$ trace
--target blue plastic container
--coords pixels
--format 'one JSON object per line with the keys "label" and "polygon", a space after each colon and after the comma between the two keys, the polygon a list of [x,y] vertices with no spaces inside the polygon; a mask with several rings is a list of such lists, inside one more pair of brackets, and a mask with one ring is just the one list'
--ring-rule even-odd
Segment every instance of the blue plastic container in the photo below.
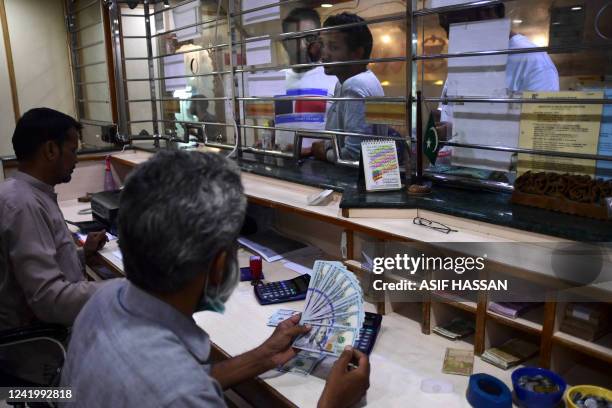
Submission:
{"label": "blue plastic container", "polygon": [[[552,408],[557,407],[562,398],[567,386],[566,382],[557,374],[549,370],[536,367],[524,367],[516,369],[512,374],[511,377],[515,394],[518,401],[524,408]],[[540,393],[528,390],[522,387],[518,384],[518,380],[525,375],[532,376],[541,375],[548,378],[559,387],[559,391],[552,393]]]}
{"label": "blue plastic container", "polygon": [[481,373],[470,375],[469,383],[466,395],[468,401],[473,408],[512,408],[512,397],[510,389],[500,380],[490,375]]}

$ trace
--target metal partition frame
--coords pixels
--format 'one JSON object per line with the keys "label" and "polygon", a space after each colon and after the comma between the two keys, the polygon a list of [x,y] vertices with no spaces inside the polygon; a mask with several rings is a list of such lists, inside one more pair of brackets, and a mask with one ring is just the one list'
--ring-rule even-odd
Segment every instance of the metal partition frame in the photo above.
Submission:
{"label": "metal partition frame", "polygon": [[[512,0],[484,0],[468,2],[458,5],[416,10],[416,0],[407,0],[406,12],[368,19],[360,23],[352,23],[345,26],[367,25],[395,21],[405,21],[410,27],[407,33],[413,37],[406,39],[406,56],[352,61],[283,65],[269,67],[235,66],[237,46],[264,39],[279,40],[332,30],[339,27],[322,27],[316,29],[259,36],[236,41],[234,36],[237,29],[235,18],[251,12],[262,10],[280,5],[276,3],[247,10],[234,11],[234,0],[228,0],[226,16],[228,27],[228,43],[201,48],[229,48],[231,56],[228,69],[199,75],[155,76],[154,63],[167,55],[154,55],[152,39],[162,35],[188,28],[210,24],[217,22],[216,18],[155,33],[151,32],[150,17],[193,2],[188,0],[151,12],[150,6],[155,0],[143,0],[144,15],[121,14],[121,6],[125,0],[111,0],[104,3],[108,4],[111,27],[114,74],[116,79],[117,121],[119,139],[126,142],[137,140],[154,140],[157,147],[160,140],[176,141],[176,136],[160,134],[159,123],[182,123],[234,127],[236,146],[206,140],[206,145],[247,152],[299,159],[299,149],[295,148],[292,153],[261,149],[242,145],[244,129],[268,129],[294,132],[294,146],[300,145],[302,137],[311,135],[332,140],[338,163],[353,166],[358,163],[340,159],[339,137],[350,136],[365,138],[391,138],[383,136],[328,130],[296,129],[279,126],[264,126],[241,124],[239,110],[244,108],[244,102],[286,100],[360,100],[360,98],[286,97],[236,97],[236,75],[253,72],[314,66],[346,65],[359,63],[408,61],[406,69],[406,96],[367,98],[367,100],[404,103],[406,107],[406,128],[409,134],[422,123],[415,122],[412,111],[414,106],[420,110],[420,104],[416,104],[416,91],[419,87],[416,66],[417,61],[424,60],[458,58],[474,56],[543,52],[567,52],[594,49],[599,46],[588,44],[559,47],[538,47],[522,49],[505,49],[453,54],[419,55],[414,38],[419,42],[416,20],[422,16],[471,8],[489,4],[503,3]],[[157,103],[177,99],[156,97],[156,82],[170,79],[211,76],[232,75],[231,95],[206,100],[231,100],[234,116],[231,123],[172,121],[159,119]],[[542,100],[518,98],[435,97],[424,95],[421,102],[438,102],[444,104],[451,102],[473,103],[478,102],[505,103],[557,103],[612,104],[612,99],[567,99],[561,98]],[[556,157],[612,161],[612,156],[575,154],[493,145],[485,145],[440,141],[440,145]],[[124,58],[123,41],[131,38],[145,39],[147,44],[147,57]],[[121,17],[144,18],[146,36],[124,36],[121,25]],[[130,121],[129,102],[151,102],[152,116],[150,120]],[[151,94],[151,99],[129,99],[127,92],[127,82],[148,81]],[[148,63],[148,78],[125,78],[125,63],[132,60],[142,60]],[[410,156],[410,144],[417,140],[407,136],[406,175],[420,175],[424,173],[422,161]],[[129,135],[129,124],[151,122],[155,133],[150,136]],[[76,83],[80,85],[79,69],[91,65],[106,63],[103,61],[79,65],[77,55],[78,47],[72,47],[73,67]],[[441,180],[461,180],[464,178],[428,173],[429,177]],[[79,86],[75,86],[75,97],[80,114],[82,97]],[[281,4],[299,3],[299,0],[289,0]],[[470,180],[486,186],[488,181]],[[95,1],[83,7],[89,7],[100,3]],[[501,185],[496,181],[493,187],[499,189]],[[70,32],[74,44],[76,33]],[[187,53],[201,51],[199,49],[182,52]],[[78,11],[69,9],[69,16]],[[198,100],[198,98],[186,98],[181,100]],[[413,162],[421,162],[414,169]],[[504,189],[511,189],[510,185],[504,185]],[[68,7],[73,3],[67,0]]]}
{"label": "metal partition frame", "polygon": [[[177,123],[203,125],[209,124],[231,126],[226,123],[195,122],[158,119],[157,102],[176,100],[184,101],[191,100],[199,100],[203,98],[187,98],[183,99],[156,97],[156,82],[171,79],[185,78],[232,74],[234,69],[198,75],[160,76],[155,75],[155,62],[168,55],[154,55],[152,39],[162,35],[184,29],[216,22],[217,19],[209,20],[156,33],[151,33],[151,17],[156,15],[199,0],[188,0],[151,12],[150,5],[160,3],[153,0],[145,0],[141,2],[144,7],[144,15],[121,14],[121,5],[127,2],[123,0],[110,0],[110,11],[113,27],[113,53],[115,61],[115,74],[121,86],[117,87],[119,118],[119,139],[127,143],[140,140],[153,140],[155,147],[159,147],[159,141],[164,140],[168,142],[183,142],[173,134],[168,135],[160,133],[159,123]],[[124,36],[121,24],[121,17],[138,18],[143,18],[145,26],[145,36]],[[146,39],[147,57],[124,57],[124,39]],[[148,120],[130,120],[130,102],[150,102],[151,102],[152,119]],[[125,74],[125,64],[129,61],[147,61],[148,69],[148,78],[127,78]],[[127,92],[127,86],[128,82],[148,82],[151,99],[129,99]],[[129,125],[135,123],[151,123],[153,127],[153,135],[132,135],[129,131]],[[235,146],[204,142],[207,145],[225,148],[231,148]],[[184,54],[199,51],[207,48],[203,48],[169,55]],[[208,48],[231,47],[231,43]],[[205,100],[234,99],[230,98],[207,98]],[[236,135],[237,140],[241,139]]]}
{"label": "metal partition frame", "polygon": [[[116,119],[115,106],[117,100],[113,94],[114,84],[111,69],[113,65],[108,52],[109,44],[107,44],[108,22],[105,12],[106,1],[102,0],[91,1],[77,8],[74,0],[65,0],[65,20],[69,43],[71,68],[72,72],[74,97],[78,120],[83,124],[102,128],[115,126]],[[83,63],[79,55],[79,51],[100,45],[105,45],[104,60]],[[107,104],[111,118],[110,121],[87,117],[85,104]],[[99,65],[107,65],[107,78],[103,80],[87,81],[83,79],[82,69]],[[92,85],[103,85],[108,84],[108,99],[101,99],[85,98],[83,88]],[[82,31],[97,27],[102,27],[103,37],[97,41],[93,41],[79,46],[79,36]],[[94,7],[99,8],[101,19],[78,27],[77,22],[79,13]]]}
{"label": "metal partition frame", "polygon": [[[243,46],[247,43],[263,39],[276,40],[297,37],[307,34],[331,31],[340,27],[322,27],[316,29],[259,36],[236,41],[234,37],[237,23],[234,19],[248,13],[278,6],[279,2],[246,10],[234,11],[234,0],[228,0],[227,18],[229,43],[225,44],[218,44],[201,49],[229,47],[231,56],[229,66],[226,70],[205,74],[193,75],[155,76],[153,62],[167,55],[153,55],[152,39],[165,34],[192,27],[215,23],[218,19],[212,19],[155,33],[151,32],[149,19],[153,16],[193,2],[188,0],[151,12],[150,5],[156,2],[152,0],[143,0],[144,16],[121,13],[121,5],[126,1],[110,0],[110,14],[112,22],[113,50],[116,77],[119,84],[117,88],[119,127],[120,139],[129,142],[137,140],[154,140],[157,146],[160,140],[172,141],[176,140],[172,135],[168,136],[159,133],[158,123],[185,123],[197,125],[216,125],[234,127],[236,146],[228,145],[206,140],[205,144],[211,146],[252,153],[299,159],[300,152],[297,147],[290,153],[263,149],[242,145],[243,129],[260,129],[281,130],[294,132],[294,147],[301,143],[301,139],[309,135],[332,140],[338,163],[351,166],[357,166],[358,162],[340,159],[339,137],[350,136],[364,138],[395,139],[390,136],[383,136],[341,131],[287,128],[280,126],[267,126],[249,125],[240,123],[239,109],[243,106],[240,102],[286,100],[364,100],[360,98],[284,97],[236,97],[235,92],[235,75],[251,72],[277,70],[287,68],[302,68],[312,66],[350,65],[358,63],[410,61],[410,57],[371,58],[367,60],[286,65],[269,67],[235,66],[236,46]],[[177,99],[173,98],[157,98],[155,94],[155,83],[162,80],[208,76],[212,75],[232,75],[233,80],[232,94],[221,98],[205,98],[209,100],[230,100],[233,105],[234,119],[237,123],[225,123],[174,121],[159,119],[155,103]],[[129,99],[127,93],[127,82],[149,82],[151,91],[151,104],[153,116],[150,120],[140,120],[134,121],[129,119],[129,102],[146,102],[150,99]],[[124,36],[121,26],[121,17],[145,18],[146,36]],[[125,57],[123,51],[123,41],[132,38],[145,39],[147,43],[147,57]],[[125,63],[133,60],[147,61],[149,66],[149,78],[125,78]],[[405,13],[398,13],[382,17],[368,19],[363,22],[346,24],[345,27],[407,20],[409,5],[408,0]],[[153,123],[154,135],[144,137],[129,134],[129,123]],[[409,100],[405,97],[377,97],[366,100],[402,103],[409,109]],[[407,65],[407,87],[409,96],[411,72]],[[411,118],[407,114],[405,127],[409,133],[411,128]],[[410,160],[406,160],[407,174],[411,173]],[[299,0],[287,0],[282,5],[301,2]],[[184,98],[180,101],[197,100],[199,98]],[[407,51],[411,51],[411,44],[407,40]],[[202,51],[198,49],[182,52],[187,53]],[[410,138],[406,137],[406,145],[410,146]],[[409,158],[409,147],[404,157]]]}

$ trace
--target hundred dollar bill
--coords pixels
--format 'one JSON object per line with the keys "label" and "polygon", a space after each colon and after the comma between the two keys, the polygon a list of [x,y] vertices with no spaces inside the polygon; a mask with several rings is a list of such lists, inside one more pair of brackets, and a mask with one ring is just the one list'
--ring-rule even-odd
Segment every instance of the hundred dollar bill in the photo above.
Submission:
{"label": "hundred dollar bill", "polygon": [[297,338],[292,347],[308,351],[323,353],[330,355],[339,356],[347,345],[352,346],[357,338],[358,330],[351,328],[342,328],[326,326],[313,327],[310,332]]}
{"label": "hundred dollar bill", "polygon": [[301,350],[297,355],[282,366],[278,368],[279,371],[286,372],[291,372],[306,376],[310,374],[314,369],[319,362],[325,358],[325,356],[318,353],[313,353],[306,351]]}

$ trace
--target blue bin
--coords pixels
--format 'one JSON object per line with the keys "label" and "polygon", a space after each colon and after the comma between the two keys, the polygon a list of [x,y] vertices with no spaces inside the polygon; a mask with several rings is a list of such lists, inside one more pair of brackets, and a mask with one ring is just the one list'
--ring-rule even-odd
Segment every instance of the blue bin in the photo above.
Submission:
{"label": "blue bin", "polygon": [[[557,374],[549,370],[536,367],[524,367],[516,369],[512,374],[511,377],[515,394],[518,401],[524,408],[552,408],[557,407],[562,398],[567,386],[566,382]],[[548,378],[559,387],[559,391],[552,393],[540,393],[528,390],[522,387],[518,384],[518,380],[525,375],[532,376],[541,375]]]}
{"label": "blue bin", "polygon": [[471,406],[475,408],[512,408],[512,397],[510,389],[500,380],[490,375],[481,373],[471,375],[466,397]]}

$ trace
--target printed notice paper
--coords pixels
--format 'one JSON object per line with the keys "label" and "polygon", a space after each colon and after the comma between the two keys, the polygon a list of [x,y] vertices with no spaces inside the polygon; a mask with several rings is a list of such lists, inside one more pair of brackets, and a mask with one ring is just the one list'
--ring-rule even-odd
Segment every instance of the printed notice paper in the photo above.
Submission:
{"label": "printed notice paper", "polygon": [[[537,150],[591,154],[597,153],[602,113],[602,104],[584,104],[526,103],[522,106],[519,143],[521,148],[527,148]],[[585,174],[593,176],[595,172],[595,160],[560,158],[522,154],[518,154],[518,175],[522,174],[528,170],[537,171],[550,171]],[[558,98],[603,99],[603,91],[591,92],[524,92],[523,97],[528,98],[543,99]]]}
{"label": "printed notice paper", "polygon": [[[469,103],[467,104],[455,104],[453,114],[453,142],[482,145],[492,145],[510,147],[517,147],[519,142],[520,104],[482,103]],[[478,149],[454,147],[451,162],[453,166],[460,166],[497,171],[507,171],[511,168],[512,153],[508,152],[484,150]]]}
{"label": "printed notice paper", "polygon": [[266,39],[262,40],[248,42],[246,44],[246,57],[247,65],[255,65],[268,64],[272,62],[271,44],[271,40]]}
{"label": "printed notice paper", "polygon": [[[280,19],[280,6],[272,6],[271,5],[280,3],[276,0],[243,0],[242,5],[242,11],[245,11],[263,7],[258,10],[242,14],[243,25],[247,25],[254,24],[266,21],[276,20]],[[270,5],[271,7],[264,7]]]}
{"label": "printed notice paper", "polygon": [[[449,58],[448,63],[447,96],[506,96],[506,73],[507,55],[488,55],[457,58]],[[466,23],[451,24],[450,28],[448,52],[452,54],[479,51],[505,49],[509,47],[510,19],[495,19]]]}
{"label": "printed notice paper", "polygon": [[367,191],[388,190],[401,189],[401,180],[395,141],[366,141],[361,144],[364,169],[365,182]]}
{"label": "printed notice paper", "polygon": [[250,73],[246,76],[247,82],[248,96],[253,97],[270,97],[278,95],[284,95],[286,91],[286,86],[285,73],[276,71],[265,71],[261,72]]}
{"label": "printed notice paper", "polygon": [[[200,22],[199,3],[198,1],[194,1],[180,6],[173,10],[173,18],[175,27],[191,26]],[[178,42],[181,42],[200,37],[201,27],[199,26],[194,26],[177,31],[176,36]]]}
{"label": "printed notice paper", "polygon": [[426,3],[426,7],[429,8],[433,8],[444,7],[453,5],[457,5],[471,2],[471,0],[428,0]]}
{"label": "printed notice paper", "polygon": [[[612,104],[603,105],[603,110],[600,131],[598,153],[599,155],[612,156]],[[601,177],[605,179],[612,179],[612,161],[599,160],[597,163],[597,177]],[[605,98],[610,99],[612,98],[612,89],[605,89]]]}

